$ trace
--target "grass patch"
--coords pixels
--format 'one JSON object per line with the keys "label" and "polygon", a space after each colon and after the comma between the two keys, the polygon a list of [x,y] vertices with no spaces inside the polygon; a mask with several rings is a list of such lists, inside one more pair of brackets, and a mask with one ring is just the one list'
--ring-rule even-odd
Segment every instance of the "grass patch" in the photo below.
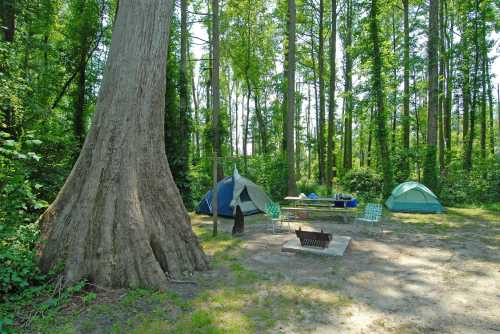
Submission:
{"label": "grass patch", "polygon": [[500,227],[500,213],[492,210],[481,208],[448,208],[447,213],[437,214],[421,214],[399,213],[391,213],[390,216],[391,221],[402,224],[403,231],[406,229],[415,230],[419,232],[431,234],[444,234],[454,232],[468,231],[470,232],[483,230],[488,231],[492,229]]}

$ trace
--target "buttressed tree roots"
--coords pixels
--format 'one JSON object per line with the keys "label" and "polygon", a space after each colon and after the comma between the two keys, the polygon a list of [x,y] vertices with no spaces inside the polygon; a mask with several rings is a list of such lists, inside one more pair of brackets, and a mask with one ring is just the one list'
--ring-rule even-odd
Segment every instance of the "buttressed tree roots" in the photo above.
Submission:
{"label": "buttressed tree roots", "polygon": [[40,264],[43,272],[63,264],[63,277],[68,284],[84,278],[105,286],[122,287],[145,287],[162,288],[170,279],[182,277],[187,272],[207,269],[208,262],[190,225],[190,220],[170,171],[164,147],[164,114],[166,59],[170,19],[173,13],[174,0],[122,0],[114,27],[111,47],[92,125],[80,155],[71,173],[56,199],[39,220],[43,234]]}

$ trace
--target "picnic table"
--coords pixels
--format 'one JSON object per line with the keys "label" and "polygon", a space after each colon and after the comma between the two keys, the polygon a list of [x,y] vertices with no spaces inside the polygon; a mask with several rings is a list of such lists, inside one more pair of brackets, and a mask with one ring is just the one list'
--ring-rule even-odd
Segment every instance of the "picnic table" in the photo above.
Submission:
{"label": "picnic table", "polygon": [[353,199],[343,199],[332,197],[324,197],[312,198],[293,196],[287,196],[283,200],[290,202],[291,206],[282,208],[290,220],[300,220],[309,219],[312,217],[321,217],[330,219],[336,217],[340,217],[345,223],[353,217],[354,208],[347,207],[347,203]]}

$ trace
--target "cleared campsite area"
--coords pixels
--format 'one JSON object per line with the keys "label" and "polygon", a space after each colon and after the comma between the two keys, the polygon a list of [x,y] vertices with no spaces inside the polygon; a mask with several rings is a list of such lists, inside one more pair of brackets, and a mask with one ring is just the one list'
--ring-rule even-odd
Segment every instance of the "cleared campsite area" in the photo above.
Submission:
{"label": "cleared campsite area", "polygon": [[202,246],[211,259],[212,268],[208,272],[196,274],[192,279],[196,284],[173,284],[164,292],[95,289],[91,299],[88,292],[76,294],[67,308],[35,318],[25,332],[58,333],[350,333],[497,333],[500,328],[500,289],[500,212],[483,209],[448,209],[447,213],[430,215],[384,213],[386,220],[383,234],[376,228],[355,224],[343,224],[330,221],[292,223],[311,229],[323,229],[336,234],[351,235],[353,239],[347,256],[331,258],[285,253],[281,252],[282,242],[295,236],[289,233],[273,234],[267,229],[263,214],[246,217],[245,234],[239,238],[230,237],[233,219],[220,219],[220,236],[211,237],[211,217],[192,215],[193,228],[202,240]]}

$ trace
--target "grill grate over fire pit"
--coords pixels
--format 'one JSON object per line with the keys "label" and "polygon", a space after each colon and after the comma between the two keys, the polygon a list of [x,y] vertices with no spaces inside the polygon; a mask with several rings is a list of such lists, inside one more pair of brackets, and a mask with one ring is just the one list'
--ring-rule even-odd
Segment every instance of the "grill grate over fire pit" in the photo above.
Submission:
{"label": "grill grate over fire pit", "polygon": [[329,244],[332,239],[332,233],[324,233],[322,229],[321,232],[307,231],[302,231],[299,226],[299,230],[295,230],[296,236],[299,238],[301,246],[305,247],[309,247],[328,248]]}

